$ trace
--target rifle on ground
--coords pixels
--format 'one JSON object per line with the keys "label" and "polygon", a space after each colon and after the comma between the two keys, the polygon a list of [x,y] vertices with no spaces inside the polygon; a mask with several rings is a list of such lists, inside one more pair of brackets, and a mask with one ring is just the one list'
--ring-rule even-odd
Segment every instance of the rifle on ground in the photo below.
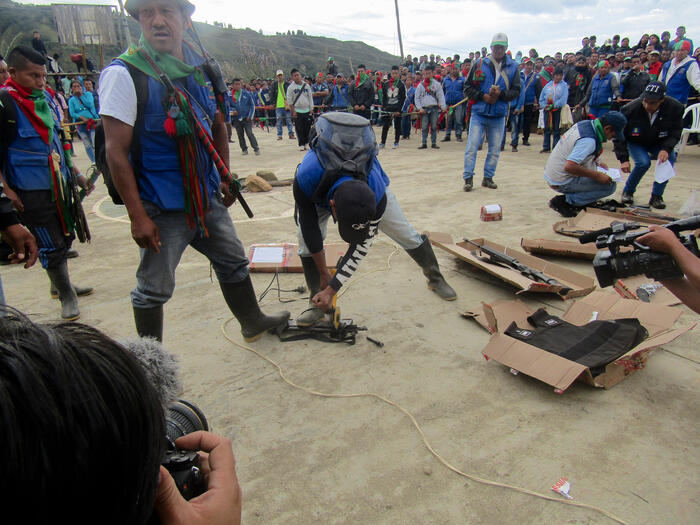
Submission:
{"label": "rifle on ground", "polygon": [[565,295],[572,291],[572,288],[566,286],[559,282],[559,281],[521,263],[515,258],[492,248],[479,244],[464,237],[464,241],[476,247],[489,257],[482,259],[488,262],[508,267],[519,272],[526,277],[534,281],[549,284],[549,285],[562,287],[558,294]]}

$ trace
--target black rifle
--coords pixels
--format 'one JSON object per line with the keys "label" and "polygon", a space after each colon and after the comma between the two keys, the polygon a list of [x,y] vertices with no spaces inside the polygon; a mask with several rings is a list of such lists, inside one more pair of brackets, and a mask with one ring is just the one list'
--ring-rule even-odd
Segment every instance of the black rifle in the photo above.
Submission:
{"label": "black rifle", "polygon": [[572,291],[572,288],[566,286],[555,279],[546,275],[539,271],[529,267],[521,263],[515,258],[507,255],[492,248],[474,242],[464,237],[464,241],[476,247],[482,252],[489,256],[487,261],[496,264],[504,265],[519,272],[523,275],[534,281],[541,282],[554,286],[562,287],[558,294],[565,295]]}

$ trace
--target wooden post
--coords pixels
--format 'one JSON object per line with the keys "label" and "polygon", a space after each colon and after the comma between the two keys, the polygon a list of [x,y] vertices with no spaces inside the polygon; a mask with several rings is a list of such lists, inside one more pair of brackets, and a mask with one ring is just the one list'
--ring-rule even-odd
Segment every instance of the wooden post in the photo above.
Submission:
{"label": "wooden post", "polygon": [[395,2],[396,17],[397,23],[398,36],[400,49],[400,54],[402,59],[404,59],[402,40],[401,30],[400,26],[399,13],[398,0],[394,0]]}
{"label": "wooden post", "polygon": [[104,70],[104,59],[103,48],[103,44],[100,43],[99,46],[99,50],[100,68],[100,72],[103,68]]}
{"label": "wooden post", "polygon": [[86,47],[87,46],[83,45],[81,47],[83,68],[85,72],[86,75],[87,73],[87,62],[86,51]]}

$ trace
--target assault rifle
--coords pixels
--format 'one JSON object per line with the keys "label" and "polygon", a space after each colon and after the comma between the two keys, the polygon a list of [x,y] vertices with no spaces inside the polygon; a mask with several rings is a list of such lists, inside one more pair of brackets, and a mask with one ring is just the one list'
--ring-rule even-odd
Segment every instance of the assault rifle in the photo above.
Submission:
{"label": "assault rifle", "polygon": [[572,288],[566,286],[555,279],[546,275],[539,271],[529,267],[521,263],[515,258],[492,248],[479,244],[464,237],[464,241],[478,248],[483,253],[489,256],[482,259],[487,262],[508,267],[519,272],[526,277],[534,281],[560,287],[559,295],[565,295],[572,291]]}

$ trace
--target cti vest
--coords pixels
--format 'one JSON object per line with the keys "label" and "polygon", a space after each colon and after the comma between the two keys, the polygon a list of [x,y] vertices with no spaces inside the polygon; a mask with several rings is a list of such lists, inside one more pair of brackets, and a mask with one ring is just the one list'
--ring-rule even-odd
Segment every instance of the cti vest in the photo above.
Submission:
{"label": "cti vest", "polygon": [[[313,199],[315,191],[323,176],[325,171],[318,159],[317,155],[314,151],[310,151],[305,156],[297,168],[295,178],[300,188],[309,199]],[[382,199],[390,182],[388,177],[375,157],[373,161],[372,166],[367,176],[367,183],[375,196],[377,205]],[[354,179],[350,176],[342,176],[333,185],[322,202],[318,204],[327,209],[331,209],[329,202],[338,186],[344,182]]]}
{"label": "cti vest", "polygon": [[[506,91],[513,83],[515,79],[515,75],[518,74],[517,65],[507,54],[503,60],[502,71],[508,79],[509,82],[507,86],[502,74],[498,78],[494,78],[494,70],[491,66],[491,60],[487,57],[482,60],[475,68],[479,69],[483,72],[484,77],[479,86],[482,93],[487,94],[493,84],[498,85],[502,91]],[[506,116],[509,110],[509,103],[499,100],[494,104],[488,104],[482,100],[477,100],[472,107],[472,113],[487,117],[502,117]]]}
{"label": "cti vest", "polygon": [[611,87],[612,75],[613,74],[610,73],[601,79],[599,75],[596,75],[592,81],[591,92],[591,96],[588,104],[593,107],[610,107],[613,100],[613,92]]}
{"label": "cti vest", "polygon": [[49,163],[49,157],[52,152],[59,152],[61,160],[61,173],[65,181],[70,181],[70,173],[66,163],[60,139],[60,128],[56,115],[58,110],[49,94],[45,91],[45,95],[54,114],[54,123],[52,137],[50,144],[44,142],[27,117],[14,101],[17,115],[17,131],[15,140],[9,145],[4,153],[6,157],[4,174],[8,183],[12,188],[24,190],[49,190],[53,188]]}
{"label": "cti vest", "polygon": [[[185,201],[182,172],[174,139],[166,134],[164,128],[167,109],[163,107],[163,101],[166,95],[165,87],[158,81],[148,76],[148,99],[146,103],[143,118],[137,119],[134,140],[140,140],[141,153],[138,180],[140,199],[153,203],[162,210],[180,211],[184,209]],[[192,76],[174,81],[175,86],[184,87],[197,103],[191,101],[195,114],[205,131],[211,136],[211,124],[217,109],[212,87],[205,73],[206,86],[199,86]],[[206,185],[209,198],[220,188],[220,177],[214,163],[198,139],[195,139],[199,151],[197,172]],[[198,65],[203,60],[185,46],[183,50],[187,64]],[[121,60],[115,60],[113,67],[127,67]]]}
{"label": "cti vest", "polygon": [[690,85],[687,79],[687,72],[692,62],[692,60],[685,63],[677,68],[669,80],[667,77],[672,61],[671,59],[663,65],[659,79],[667,85],[667,95],[677,100],[683,104],[687,103],[690,91]]}

